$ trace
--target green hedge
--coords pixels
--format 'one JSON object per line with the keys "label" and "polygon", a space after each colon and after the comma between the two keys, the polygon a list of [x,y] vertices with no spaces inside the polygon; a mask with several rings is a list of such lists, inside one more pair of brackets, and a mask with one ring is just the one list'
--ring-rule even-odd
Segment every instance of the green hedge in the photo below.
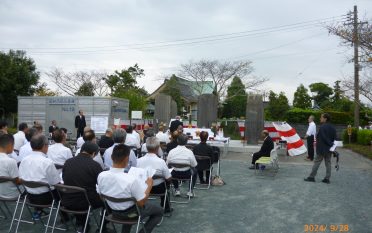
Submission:
{"label": "green hedge", "polygon": [[[290,110],[289,110],[286,115],[287,122],[294,123],[306,123],[310,115],[314,115],[316,124],[317,123],[319,123],[320,116],[323,111],[312,110],[310,109],[304,109],[294,108]],[[327,111],[327,113],[329,113],[331,117],[331,122],[334,124],[350,124],[353,122],[353,118],[351,114],[350,113],[333,111]]]}
{"label": "green hedge", "polygon": [[357,143],[361,145],[370,145],[372,141],[372,130],[366,129],[364,130],[358,130],[357,135]]}
{"label": "green hedge", "polygon": [[[352,129],[351,142],[352,143],[357,143],[358,133],[358,128],[353,127]],[[344,144],[348,144],[349,142],[349,138],[348,133],[346,128],[343,132],[343,142]]]}

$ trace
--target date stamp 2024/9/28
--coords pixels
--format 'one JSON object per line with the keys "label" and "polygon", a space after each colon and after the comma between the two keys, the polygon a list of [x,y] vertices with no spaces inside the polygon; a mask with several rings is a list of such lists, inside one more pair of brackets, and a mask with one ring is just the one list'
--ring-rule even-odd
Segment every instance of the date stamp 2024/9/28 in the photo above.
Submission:
{"label": "date stamp 2024/9/28", "polygon": [[348,224],[329,224],[331,225],[323,224],[305,224],[304,227],[304,232],[349,232],[350,229]]}

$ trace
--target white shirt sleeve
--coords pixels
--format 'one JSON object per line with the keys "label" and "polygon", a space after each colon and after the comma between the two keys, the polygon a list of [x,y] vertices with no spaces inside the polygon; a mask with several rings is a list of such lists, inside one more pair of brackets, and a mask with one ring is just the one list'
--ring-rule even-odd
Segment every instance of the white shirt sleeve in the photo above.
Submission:
{"label": "white shirt sleeve", "polygon": [[162,174],[165,179],[169,179],[171,177],[171,173],[170,173],[168,168],[164,160],[162,163],[163,165]]}
{"label": "white shirt sleeve", "polygon": [[9,177],[14,178],[20,177],[19,176],[19,174],[16,160],[12,160],[9,164],[8,171]]}

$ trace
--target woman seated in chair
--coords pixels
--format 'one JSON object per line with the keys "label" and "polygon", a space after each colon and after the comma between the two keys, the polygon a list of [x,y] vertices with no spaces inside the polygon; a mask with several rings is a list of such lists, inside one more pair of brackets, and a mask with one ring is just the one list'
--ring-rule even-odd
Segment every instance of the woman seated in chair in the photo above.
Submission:
{"label": "woman seated in chair", "polygon": [[[207,131],[202,131],[199,136],[201,141],[198,145],[194,146],[193,151],[194,155],[211,157],[209,158],[213,159],[213,156],[214,152],[212,147],[206,143],[207,140],[209,135]],[[208,169],[210,168],[210,164],[208,160],[203,160],[198,163],[197,167],[199,179],[201,184],[204,184],[209,183],[210,175],[210,173]],[[205,177],[206,179],[204,181],[204,170],[206,171],[205,173]]]}

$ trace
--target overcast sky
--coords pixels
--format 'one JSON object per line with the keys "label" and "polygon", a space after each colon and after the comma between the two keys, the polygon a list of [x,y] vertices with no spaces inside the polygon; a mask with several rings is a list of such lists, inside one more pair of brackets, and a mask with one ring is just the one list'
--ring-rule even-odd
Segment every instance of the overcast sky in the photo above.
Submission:
{"label": "overcast sky", "polygon": [[177,72],[180,64],[201,59],[238,60],[251,60],[254,68],[254,75],[265,77],[271,79],[261,88],[267,90],[284,91],[289,99],[293,100],[293,94],[297,86],[302,83],[306,86],[314,82],[325,82],[332,86],[335,81],[353,73],[353,66],[347,63],[348,56],[352,54],[352,47],[341,47],[338,38],[328,34],[327,30],[314,24],[324,22],[328,24],[345,20],[343,16],[357,4],[361,18],[371,19],[372,0],[262,0],[258,1],[210,0],[119,0],[115,1],[71,0],[58,1],[46,0],[0,0],[0,49],[5,51],[9,49],[24,49],[35,61],[44,81],[50,83],[44,73],[58,66],[66,71],[93,70],[103,70],[110,72],[128,67],[137,63],[145,70],[146,76],[138,82],[150,92],[154,91],[162,82],[160,78]]}

